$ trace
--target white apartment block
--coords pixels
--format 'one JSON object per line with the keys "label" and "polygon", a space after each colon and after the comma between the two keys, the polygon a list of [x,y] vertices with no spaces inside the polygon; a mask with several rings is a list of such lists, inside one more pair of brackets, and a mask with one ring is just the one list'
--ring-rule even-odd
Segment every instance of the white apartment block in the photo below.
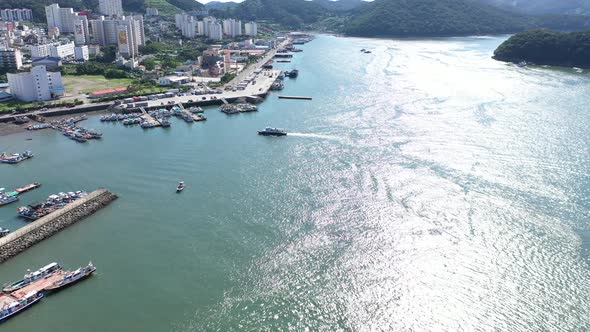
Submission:
{"label": "white apartment block", "polygon": [[207,36],[208,38],[216,40],[220,40],[223,39],[223,30],[222,25],[218,22],[213,22],[209,24],[208,28],[209,32]]}
{"label": "white apartment block", "polygon": [[29,48],[31,55],[32,60],[36,59],[41,58],[49,56],[53,57],[66,58],[74,56],[75,54],[74,48],[76,43],[65,40],[64,41],[47,44],[31,45]]}
{"label": "white apartment block", "polygon": [[74,54],[75,60],[80,61],[85,61],[89,60],[89,50],[88,46],[84,45],[85,46],[78,46],[74,48]]}
{"label": "white apartment block", "polygon": [[108,16],[113,16],[122,17],[123,15],[122,1],[120,0],[99,0],[99,10],[100,14]]}
{"label": "white apartment block", "polygon": [[0,69],[20,69],[22,66],[22,55],[19,49],[3,49],[5,50],[0,49]]}
{"label": "white apartment block", "polygon": [[65,42],[61,42],[55,43],[50,45],[49,49],[51,58],[52,57],[67,58],[75,55],[75,51],[74,50],[75,46],[74,42],[63,41]]}
{"label": "white apartment block", "polygon": [[254,22],[250,22],[245,24],[245,35],[252,36],[257,36],[257,24]]}
{"label": "white apartment block", "polygon": [[90,37],[88,21],[84,15],[84,19],[81,19],[74,22],[74,40],[76,45],[80,45],[89,44],[90,42]]}
{"label": "white apartment block", "polygon": [[62,96],[65,91],[62,80],[61,73],[57,72],[48,72],[45,66],[33,66],[29,72],[13,74],[9,73],[7,75],[10,92],[16,99],[27,102],[40,101],[45,101],[50,100],[58,96]]}
{"label": "white apartment block", "polygon": [[197,25],[197,21],[194,16],[186,14],[175,14],[175,21],[177,29],[179,29],[184,37],[191,38],[195,38],[198,33]]}
{"label": "white apartment block", "polygon": [[0,10],[0,17],[2,21],[32,21],[32,10],[30,9],[18,9],[14,8],[16,9],[4,9]]}
{"label": "white apartment block", "polygon": [[58,4],[53,4],[45,7],[47,19],[48,28],[52,28],[57,27],[61,33],[75,33],[75,24],[80,20],[82,20],[85,27],[84,29],[87,34],[88,32],[88,21],[86,15],[79,15],[78,13],[74,12],[72,8],[60,8]]}
{"label": "white apartment block", "polygon": [[120,19],[106,19],[102,17],[98,20],[91,20],[90,22],[92,29],[95,42],[102,46],[115,44],[118,45],[120,54],[127,58],[137,56],[139,46],[145,45],[144,25],[142,16],[124,16]]}
{"label": "white apartment block", "polygon": [[224,34],[233,38],[237,36],[243,35],[242,34],[242,25],[240,20],[230,19],[225,19],[227,20],[223,20],[223,32]]}

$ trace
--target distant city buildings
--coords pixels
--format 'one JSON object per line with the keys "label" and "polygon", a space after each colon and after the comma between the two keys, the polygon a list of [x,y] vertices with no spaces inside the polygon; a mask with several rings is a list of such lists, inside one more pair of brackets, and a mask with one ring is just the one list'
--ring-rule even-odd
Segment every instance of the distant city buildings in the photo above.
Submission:
{"label": "distant city buildings", "polygon": [[62,8],[57,4],[53,4],[45,7],[47,19],[47,24],[49,29],[54,28],[58,28],[61,33],[72,33],[72,34],[76,32],[75,28],[77,22],[82,21],[81,25],[83,30],[85,34],[89,36],[88,25],[88,21],[86,16],[75,12],[72,8]]}
{"label": "distant city buildings", "polygon": [[225,19],[227,20],[223,20],[223,33],[228,36],[232,38],[242,35],[242,24],[240,20],[230,19]]}
{"label": "distant city buildings", "polygon": [[257,24],[254,22],[250,22],[245,24],[245,35],[250,36],[257,36]]}
{"label": "distant city buildings", "polygon": [[16,9],[4,9],[0,10],[0,17],[2,21],[14,22],[17,21],[32,21],[33,17],[32,16],[32,11],[33,10],[24,8],[22,9],[18,9],[14,8]]}
{"label": "distant city buildings", "polygon": [[19,49],[6,49],[4,50],[0,50],[0,69],[9,70],[16,70],[21,68],[23,64],[22,63],[22,55]]}
{"label": "distant city buildings", "polygon": [[137,56],[139,46],[145,45],[145,40],[143,20],[142,16],[124,16],[120,19],[106,19],[102,17],[98,20],[91,20],[90,24],[92,28],[94,41],[102,46],[109,45],[117,45],[120,53],[123,57],[128,58]]}
{"label": "distant city buildings", "polygon": [[113,16],[122,17],[123,15],[122,1],[120,0],[99,0],[99,10],[100,14],[108,16]]}
{"label": "distant city buildings", "polygon": [[48,72],[45,66],[33,66],[30,72],[26,72],[14,74],[8,73],[7,75],[10,92],[16,99],[26,102],[43,101],[50,100],[63,95],[65,91],[62,80],[61,73],[57,72]]}
{"label": "distant city buildings", "polygon": [[[182,14],[176,14],[175,17],[176,26],[183,36],[189,38],[193,38],[197,36],[205,36],[210,39],[219,40],[223,39],[224,35],[233,38],[243,35],[242,24],[241,20],[227,19],[220,22],[215,17],[205,17],[201,20],[197,20],[197,18],[190,14],[184,13]],[[250,21],[247,28],[251,36],[255,36],[257,33],[256,23]]]}

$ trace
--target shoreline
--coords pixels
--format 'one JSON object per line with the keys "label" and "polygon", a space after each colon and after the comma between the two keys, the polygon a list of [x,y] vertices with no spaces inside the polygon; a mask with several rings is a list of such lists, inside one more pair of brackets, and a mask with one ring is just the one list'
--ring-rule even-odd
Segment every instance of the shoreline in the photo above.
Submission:
{"label": "shoreline", "polygon": [[[18,125],[12,122],[8,122],[0,123],[0,137],[29,132],[26,128],[30,125],[35,124],[40,124],[41,122],[32,120],[27,123]],[[77,114],[83,114],[89,116],[111,113],[107,110],[101,110],[99,111],[92,111],[81,113]],[[57,120],[74,117],[77,115],[75,114],[70,114],[66,115],[61,115],[49,117],[50,121]],[[42,130],[50,130],[49,128]]]}

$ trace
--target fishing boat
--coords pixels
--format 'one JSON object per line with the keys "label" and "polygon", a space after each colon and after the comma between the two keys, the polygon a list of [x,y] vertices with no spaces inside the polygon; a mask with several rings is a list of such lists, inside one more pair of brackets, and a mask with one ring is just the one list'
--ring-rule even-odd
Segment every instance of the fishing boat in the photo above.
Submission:
{"label": "fishing boat", "polygon": [[252,104],[246,103],[236,104],[240,112],[253,112],[258,110],[256,106]]}
{"label": "fishing boat", "polygon": [[33,183],[20,188],[17,188],[15,191],[20,194],[37,188],[41,186],[41,184],[37,182],[35,182]]}
{"label": "fishing boat", "polygon": [[286,136],[287,134],[287,132],[283,129],[268,127],[267,127],[263,130],[258,132],[259,135],[268,136]]}
{"label": "fishing boat", "polygon": [[176,192],[179,193],[184,190],[186,186],[184,182],[182,181],[180,181],[179,184],[176,189]]}
{"label": "fishing boat", "polygon": [[10,232],[10,230],[2,228],[1,226],[0,228],[0,238],[5,236],[9,234]]}
{"label": "fishing boat", "polygon": [[297,69],[293,69],[293,70],[285,72],[285,76],[289,77],[290,78],[297,78],[298,76],[298,71]]}
{"label": "fishing boat", "polygon": [[74,271],[66,272],[63,276],[63,278],[55,282],[49,286],[44,289],[47,291],[56,291],[70,286],[78,282],[87,278],[93,274],[97,270],[90,261],[86,267],[81,267]]}
{"label": "fishing boat", "polygon": [[4,301],[5,305],[0,309],[0,323],[12,317],[25,310],[39,301],[43,298],[43,294],[35,291],[32,292],[28,293],[20,301],[14,300],[14,302],[7,304]]}
{"label": "fishing boat", "polygon": [[35,281],[45,277],[54,273],[61,270],[62,268],[58,263],[55,262],[43,267],[36,271],[31,273],[30,271],[24,275],[23,279],[15,282],[11,284],[4,286],[2,290],[6,293],[11,293],[26,286]]}
{"label": "fishing boat", "polygon": [[8,204],[13,203],[19,200],[19,198],[18,196],[14,196],[2,195],[0,197],[0,207]]}
{"label": "fishing boat", "polygon": [[17,213],[19,217],[31,220],[36,220],[64,207],[69,204],[83,197],[87,196],[87,193],[82,191],[75,191],[77,192],[59,193],[54,195],[50,195],[43,203],[36,203],[30,204],[27,206],[17,208]]}

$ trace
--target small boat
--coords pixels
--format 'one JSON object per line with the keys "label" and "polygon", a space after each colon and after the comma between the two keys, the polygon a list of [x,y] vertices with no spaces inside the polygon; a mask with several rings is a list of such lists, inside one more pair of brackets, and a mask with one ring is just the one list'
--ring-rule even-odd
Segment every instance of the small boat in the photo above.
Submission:
{"label": "small boat", "polygon": [[297,78],[298,74],[298,70],[297,69],[293,69],[293,70],[289,72],[289,71],[285,73],[285,77],[286,76],[290,78]]}
{"label": "small boat", "polygon": [[1,226],[0,228],[0,238],[1,238],[9,234],[10,232],[10,230],[2,228]]}
{"label": "small boat", "polygon": [[368,54],[372,53],[372,52],[368,50],[364,50],[366,51],[363,51],[363,53]]}
{"label": "small boat", "polygon": [[267,127],[263,130],[258,132],[259,135],[268,136],[286,136],[287,134],[287,132],[283,129],[268,127]]}
{"label": "small boat", "polygon": [[55,282],[49,286],[44,289],[47,291],[56,291],[70,286],[78,282],[87,278],[93,274],[96,270],[91,261],[89,263],[85,268],[81,267],[74,271],[66,272],[63,277],[63,278]]}
{"label": "small boat", "polygon": [[61,266],[58,263],[54,262],[34,272],[29,272],[24,275],[23,279],[8,285],[4,286],[2,290],[6,293],[11,293],[26,286],[35,281],[61,270]]}
{"label": "small boat", "polygon": [[19,301],[15,300],[11,303],[4,306],[0,308],[0,323],[12,317],[25,310],[39,301],[43,298],[43,294],[39,292],[34,291],[29,293],[28,293]]}
{"label": "small boat", "polygon": [[180,181],[180,182],[176,189],[176,192],[179,193],[184,190],[186,186],[184,182],[182,181]]}
{"label": "small boat", "polygon": [[0,197],[0,207],[8,204],[13,203],[19,200],[19,197],[17,196],[7,196],[3,195],[1,196]]}

